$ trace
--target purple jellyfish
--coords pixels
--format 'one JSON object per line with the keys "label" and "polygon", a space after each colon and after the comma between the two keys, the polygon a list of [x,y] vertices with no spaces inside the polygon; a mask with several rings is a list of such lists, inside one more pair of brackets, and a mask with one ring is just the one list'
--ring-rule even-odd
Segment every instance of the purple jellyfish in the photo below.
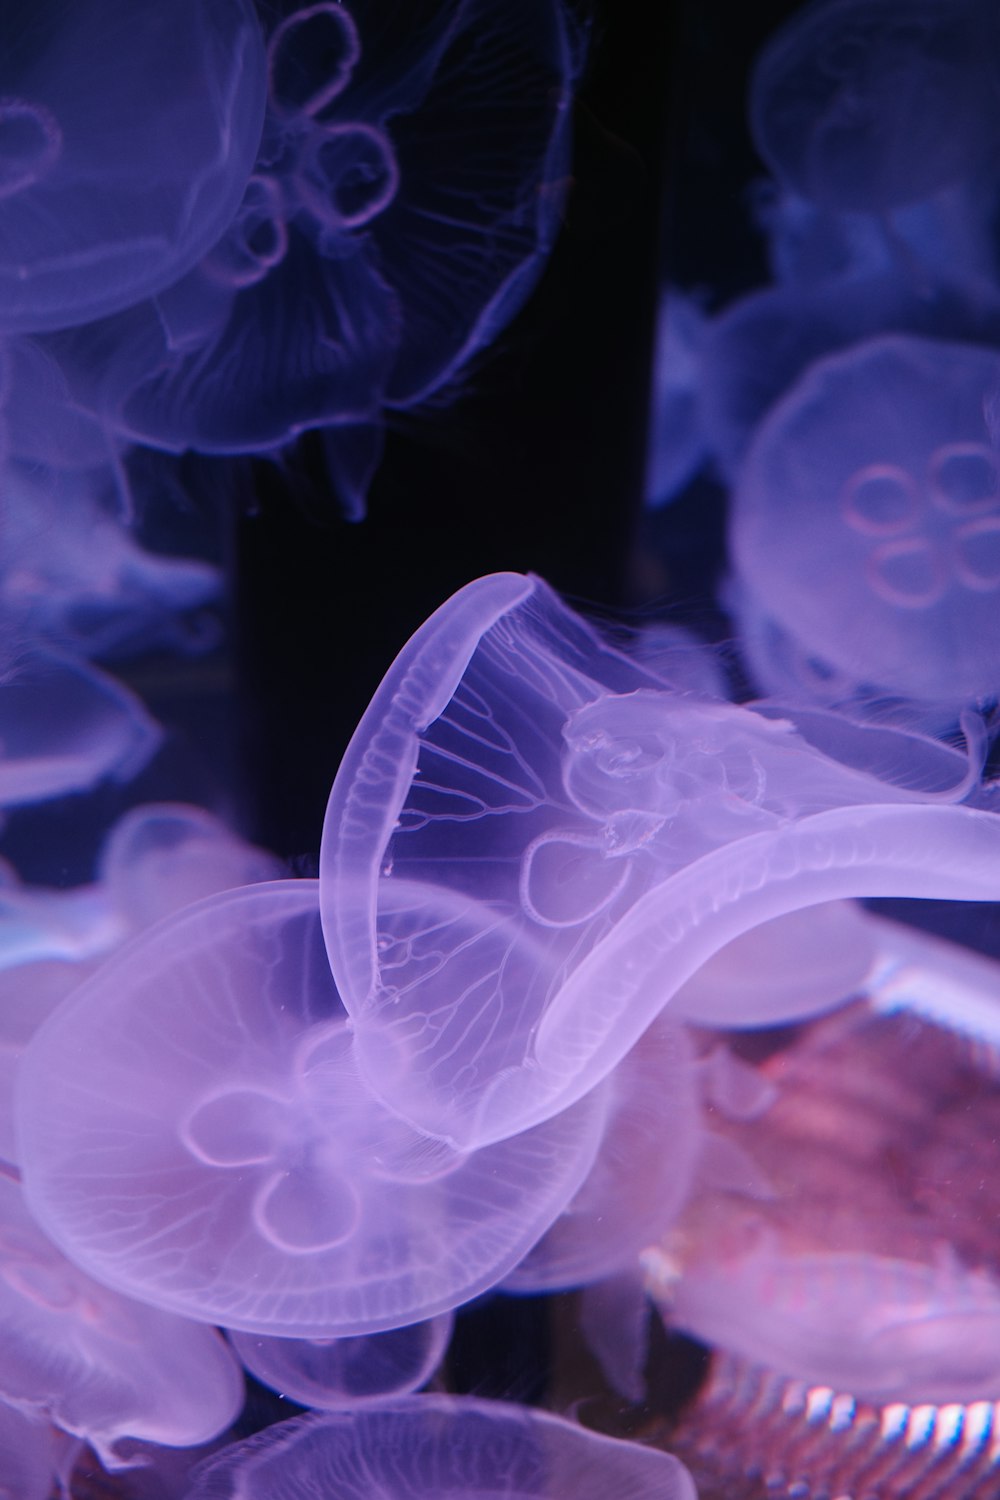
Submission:
{"label": "purple jellyfish", "polygon": [[[399,1114],[467,1149],[512,1134],[564,1107],[603,1079],[698,967],[724,944],[771,917],[843,896],[884,894],[995,899],[1000,823],[989,812],[951,805],[973,790],[980,767],[920,737],[865,730],[833,715],[798,718],[672,692],[608,646],[537,580],[498,574],[470,585],[442,607],[403,649],[358,727],[331,790],[321,854],[322,912],[330,960],[352,1021],[359,1064],[370,1083]],[[404,905],[392,897],[399,880],[409,888]]]}
{"label": "purple jellyfish", "polygon": [[685,1467],[668,1452],[599,1435],[558,1416],[509,1403],[435,1396],[415,1396],[372,1406],[349,1416],[311,1415],[278,1424],[208,1460],[197,1472],[186,1500],[270,1500],[286,1488],[304,1500],[318,1500],[335,1492],[340,1500],[366,1500],[375,1494],[388,1500],[567,1500],[608,1500],[696,1500],[695,1487]]}
{"label": "purple jellyfish", "polygon": [[0,331],[33,332],[79,324],[136,303],[182,277],[222,234],[237,209],[258,148],[265,100],[265,62],[262,35],[250,0],[176,0],[168,9],[138,0],[75,0],[70,7],[53,0],[8,0],[4,15],[4,45],[0,80]]}
{"label": "purple jellyfish", "polygon": [[[604,1124],[605,1102],[600,1089],[565,1114],[505,1142],[469,1155],[410,1127],[374,1098],[355,1067],[351,1031],[331,978],[321,935],[316,881],[288,881],[238,889],[186,908],[113,956],[44,1023],[21,1058],[16,1085],[18,1151],[32,1210],[51,1236],[84,1268],[121,1291],[176,1313],[248,1332],[312,1339],[379,1332],[433,1317],[490,1288],[511,1270],[563,1209],[591,1168]],[[53,1088],[61,1094],[59,1111],[49,1109]]]}

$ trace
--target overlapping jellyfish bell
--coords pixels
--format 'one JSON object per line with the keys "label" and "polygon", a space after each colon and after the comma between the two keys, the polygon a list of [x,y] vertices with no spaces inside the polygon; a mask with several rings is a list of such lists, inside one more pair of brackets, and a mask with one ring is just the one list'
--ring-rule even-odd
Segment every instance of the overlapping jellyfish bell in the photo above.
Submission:
{"label": "overlapping jellyfish bell", "polygon": [[109,1468],[122,1467],[114,1446],[126,1436],[168,1445],[191,1446],[214,1438],[235,1420],[243,1401],[243,1383],[237,1362],[219,1333],[122,1297],[91,1279],[62,1255],[37,1226],[23,1203],[20,1186],[0,1173],[0,1397],[27,1410],[44,1413],[61,1428],[86,1439]]}
{"label": "overlapping jellyfish bell", "polygon": [[754,1025],[773,1026],[818,1015],[861,992],[875,962],[878,946],[875,930],[859,906],[849,901],[833,901],[781,915],[754,927],[716,953],[683,985],[671,1005],[671,1013],[705,1026],[739,1027],[750,1016]]}
{"label": "overlapping jellyfish bell", "polygon": [[305,1406],[323,1410],[343,1410],[411,1393],[426,1384],[440,1366],[451,1337],[454,1316],[449,1312],[425,1321],[369,1335],[323,1340],[292,1339],[232,1332],[229,1339],[245,1367],[264,1384]]}
{"label": "overlapping jellyfish bell", "polygon": [[[990,899],[999,888],[1000,823],[988,813],[948,804],[972,790],[979,767],[916,736],[882,739],[832,715],[818,725],[669,691],[607,645],[537,580],[497,574],[468,586],[440,609],[401,652],[358,727],[331,790],[321,852],[322,912],[331,964],[352,1019],[359,1066],[393,1110],[464,1148],[502,1138],[563,1108],[603,1079],[703,962],[739,934],[783,913],[852,894]],[[941,765],[960,762],[952,782],[940,784]],[[406,884],[405,904],[392,896],[399,880]]]}
{"label": "overlapping jellyfish bell", "polygon": [[778,32],[758,57],[750,87],[750,122],[756,146],[776,176],[796,194],[836,210],[881,213],[926,197],[973,173],[996,156],[1000,139],[996,123],[995,39],[989,24],[989,7],[966,0],[943,6],[935,0],[829,0],[803,10]]}
{"label": "overlapping jellyfish bell", "polygon": [[882,334],[901,333],[986,344],[1000,343],[1000,300],[994,286],[931,275],[909,278],[895,270],[884,270],[838,283],[833,296],[829,283],[772,286],[757,290],[731,304],[708,325],[702,347],[700,398],[702,427],[718,465],[729,482],[737,484],[746,454],[763,420],[818,360]]}
{"label": "overlapping jellyfish bell", "polygon": [[997,692],[1000,637],[996,601],[1000,583],[1000,457],[988,434],[983,405],[1000,382],[1000,359],[991,348],[888,335],[820,361],[782,399],[763,423],[745,461],[731,509],[730,546],[737,583],[748,612],[764,614],[836,675],[924,703],[960,705]]}
{"label": "overlapping jellyfish bell", "polygon": [[997,1333],[1000,1322],[1000,1284],[988,1270],[971,1270],[960,1262],[951,1246],[940,1246],[932,1264],[860,1251],[795,1252],[782,1245],[777,1235],[759,1227],[736,1244],[708,1247],[678,1275],[669,1255],[655,1249],[643,1255],[651,1289],[675,1328],[804,1382],[851,1393],[854,1399],[882,1404],[899,1401],[915,1405],[995,1400],[1000,1387]]}
{"label": "overlapping jellyfish bell", "polygon": [[100,962],[133,935],[181,907],[222,890],[280,877],[281,862],[241,839],[206,810],[181,804],[145,804],[131,810],[116,822],[103,846],[95,882],[66,890],[24,886],[14,879],[0,887],[0,1160],[18,1161],[13,1122],[13,1083],[23,1048],[60,1002],[95,971]]}
{"label": "overlapping jellyfish bell", "polygon": [[691,1187],[704,1139],[698,1093],[698,1067],[694,1049],[684,1029],[665,1013],[657,1018],[609,1077],[609,1118],[595,1164],[582,1187],[549,1231],[504,1282],[504,1291],[535,1292],[581,1286],[627,1269],[632,1271],[640,1251],[660,1238],[680,1213]]}
{"label": "overlapping jellyfish bell", "polygon": [[266,1500],[283,1491],[321,1494],[333,1474],[343,1500],[359,1500],[374,1493],[397,1500],[564,1500],[568,1496],[591,1500],[697,1500],[693,1480],[678,1459],[658,1449],[605,1437],[550,1413],[505,1402],[425,1395],[386,1402],[350,1415],[310,1415],[277,1424],[205,1461],[183,1500]]}
{"label": "overlapping jellyfish bell", "polygon": [[186,272],[223,233],[238,204],[258,150],[265,100],[265,48],[250,0],[180,0],[165,10],[153,2],[85,0],[67,7],[54,0],[10,0],[4,15],[5,45],[0,74],[0,330],[30,332],[78,324],[128,306],[168,285]]}
{"label": "overlapping jellyfish bell", "polygon": [[604,1124],[600,1092],[560,1117],[491,1148],[466,1156],[412,1129],[375,1099],[354,1067],[350,1029],[331,979],[320,928],[316,882],[294,881],[243,888],[189,907],[116,955],[70,997],[38,1032],[23,1056],[16,1085],[19,1149],[32,1210],[57,1242],[95,1277],[159,1307],[243,1331],[309,1338],[371,1333],[430,1318],[489,1288],[512,1268],[564,1207],[590,1168]]}
{"label": "overlapping jellyfish bell", "polygon": [[159,746],[162,733],[136,697],[113,678],[86,663],[40,651],[18,661],[0,684],[0,808],[35,803],[87,789],[106,777],[125,781],[138,772]]}

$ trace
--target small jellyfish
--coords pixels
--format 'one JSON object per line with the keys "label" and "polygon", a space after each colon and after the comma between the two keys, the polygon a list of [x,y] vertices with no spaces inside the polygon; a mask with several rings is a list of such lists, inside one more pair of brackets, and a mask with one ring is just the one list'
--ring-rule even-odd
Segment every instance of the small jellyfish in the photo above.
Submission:
{"label": "small jellyfish", "polygon": [[[563,1108],[605,1077],[698,967],[725,943],[774,916],[844,896],[892,894],[991,900],[998,885],[990,848],[1000,847],[1000,823],[988,812],[955,805],[975,787],[980,766],[913,736],[878,737],[834,716],[820,725],[671,691],[570,613],[540,581],[497,574],[468,586],[440,609],[401,652],[359,725],[332,787],[321,850],[321,909],[331,964],[352,1020],[358,1061],[371,1086],[401,1115],[468,1148],[515,1133]],[[401,880],[409,892],[404,905],[391,897]],[[920,775],[908,780],[914,751]]]}
{"label": "small jellyfish", "polygon": [[417,1391],[431,1379],[444,1357],[451,1335],[454,1315],[448,1312],[435,1318],[370,1335],[323,1340],[291,1339],[230,1331],[229,1339],[244,1365],[262,1383],[305,1406],[323,1410],[344,1410]]}
{"label": "small jellyfish", "polygon": [[986,430],[983,399],[1000,377],[1000,361],[993,350],[903,336],[877,338],[816,363],[773,410],[759,430],[740,474],[732,510],[729,545],[739,587],[809,653],[848,679],[922,702],[961,704],[996,694],[998,633],[995,598],[1000,585],[1000,460]]}
{"label": "small jellyfish", "polygon": [[125,1298],[92,1280],[62,1255],[35,1224],[25,1206],[18,1183],[0,1175],[0,1397],[28,1411],[43,1412],[63,1430],[84,1437],[109,1469],[123,1466],[114,1449],[123,1437],[136,1437],[171,1446],[190,1446],[209,1440],[225,1430],[238,1415],[244,1395],[239,1366],[219,1333]]}
{"label": "small jellyfish", "polygon": [[222,234],[237,207],[257,151],[264,111],[266,77],[263,40],[250,0],[179,0],[166,12],[154,4],[79,0],[68,7],[54,0],[9,0],[4,13],[5,45],[0,74],[0,324],[3,332],[33,332],[80,324],[140,301],[181,277]]}
{"label": "small jellyfish", "polygon": [[0,684],[0,807],[10,807],[44,801],[88,789],[107,776],[124,782],[137,773],[159,747],[161,732],[136,697],[121,684],[89,664],[38,651],[26,658]]}
{"label": "small jellyfish", "polygon": [[107,472],[64,474],[12,464],[4,471],[0,526],[4,544],[0,572],[0,606],[8,623],[25,638],[60,649],[107,659],[161,644],[194,651],[214,643],[214,632],[198,624],[221,590],[219,569],[198,559],[158,555],[145,549],[107,506]]}
{"label": "small jellyfish", "polygon": [[[18,1148],[32,1210],[55,1240],[84,1268],[125,1293],[170,1311],[245,1332],[311,1339],[374,1333],[434,1317],[489,1288],[510,1271],[566,1205],[590,1169],[604,1125],[602,1091],[536,1129],[470,1156],[412,1129],[373,1098],[354,1065],[351,1033],[330,975],[319,922],[317,882],[299,880],[245,887],[191,906],[114,955],[48,1019],[23,1053],[16,1084]],[[48,1108],[53,1088],[61,1093],[58,1113]]]}
{"label": "small jellyfish", "polygon": [[267,1500],[285,1490],[308,1497],[331,1494],[331,1480],[342,1500],[362,1500],[377,1493],[386,1500],[478,1500],[607,1500],[697,1500],[690,1474],[673,1455],[641,1444],[605,1437],[558,1416],[510,1403],[441,1396],[411,1396],[346,1415],[310,1415],[275,1425],[205,1461],[183,1500]]}
{"label": "small jellyfish", "polygon": [[758,58],[750,85],[750,122],[756,146],[773,171],[793,192],[835,210],[879,213],[922,199],[970,175],[995,157],[1000,141],[995,119],[995,52],[985,19],[988,8],[966,2],[942,5],[935,0],[830,0],[804,9],[774,36]]}
{"label": "small jellyfish", "polygon": [[181,803],[142,804],[122,816],[111,830],[102,847],[98,875],[109,905],[131,933],[136,933],[185,906],[228,889],[275,880],[284,872],[278,859],[239,837],[220,819],[204,809]]}

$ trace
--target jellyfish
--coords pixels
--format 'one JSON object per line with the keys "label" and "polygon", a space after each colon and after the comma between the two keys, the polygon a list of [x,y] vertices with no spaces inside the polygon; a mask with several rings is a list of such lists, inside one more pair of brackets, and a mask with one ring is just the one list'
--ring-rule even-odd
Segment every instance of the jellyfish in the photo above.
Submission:
{"label": "jellyfish", "polygon": [[250,0],[181,0],[166,13],[157,5],[84,0],[70,7],[48,0],[40,7],[28,0],[12,0],[5,10],[5,49],[0,75],[0,329],[5,333],[35,332],[83,323],[138,302],[174,282],[196,263],[225,230],[240,201],[258,148],[265,100],[265,56],[260,30]]}
{"label": "jellyfish", "polygon": [[13,807],[47,800],[88,789],[107,776],[124,782],[137,773],[158,748],[162,734],[136,696],[108,675],[90,665],[50,652],[36,651],[23,657],[0,683],[0,807]]}
{"label": "jellyfish", "polygon": [[609,1117],[597,1158],[583,1186],[543,1238],[504,1282],[506,1292],[534,1292],[585,1285],[633,1266],[640,1251],[659,1238],[678,1215],[690,1191],[704,1140],[698,1094],[698,1072],[694,1049],[682,1027],[666,1014],[658,1017],[610,1076]]}
{"label": "jellyfish", "polygon": [[[349,1026],[330,976],[319,922],[317,882],[297,880],[241,888],[186,908],[116,954],[66,1000],[33,1037],[20,1060],[15,1089],[18,1151],[31,1210],[52,1238],[86,1270],[122,1292],[169,1311],[239,1331],[308,1339],[375,1333],[431,1318],[492,1287],[517,1263],[563,1209],[591,1167],[604,1125],[605,1101],[601,1089],[558,1118],[493,1147],[469,1155],[409,1127],[374,1098],[357,1072]],[[49,1109],[53,1088],[60,1092],[60,1110]]]}
{"label": "jellyfish", "polygon": [[[896,1257],[833,1251],[791,1255],[764,1233],[728,1253],[689,1267],[678,1280],[669,1275],[666,1299],[674,1326],[808,1383],[827,1385],[865,1401],[943,1402],[995,1399],[1000,1388],[1000,1364],[995,1350],[1000,1321],[1000,1283],[991,1274],[966,1270],[945,1250],[934,1265],[924,1265]],[[655,1251],[646,1255],[654,1290],[662,1267]]]}
{"label": "jellyfish", "polygon": [[310,1415],[279,1423],[209,1459],[197,1470],[185,1500],[265,1500],[291,1485],[304,1499],[328,1494],[332,1482],[343,1500],[361,1500],[376,1491],[388,1500],[475,1500],[479,1496],[493,1500],[562,1500],[570,1494],[581,1500],[602,1500],[611,1493],[619,1500],[697,1500],[694,1484],[681,1462],[664,1451],[599,1435],[556,1415],[510,1403],[441,1396],[413,1396],[379,1404],[348,1415]]}
{"label": "jellyfish", "polygon": [[996,161],[1000,141],[995,123],[995,41],[987,7],[965,1],[946,6],[927,0],[830,0],[803,10],[775,35],[758,57],[750,84],[750,124],[757,148],[779,180],[799,196],[840,212],[859,211],[881,214],[928,197]]}
{"label": "jellyfish", "polygon": [[[313,427],[325,430],[332,477],[350,514],[362,512],[367,481],[378,460],[385,407],[407,408],[453,386],[472,357],[488,346],[521,307],[538,279],[557,232],[568,173],[569,104],[578,66],[576,39],[561,0],[454,0],[405,8],[328,2],[285,13],[268,38],[268,100],[260,150],[240,203],[217,241],[186,275],[119,314],[38,341],[65,381],[73,407],[119,441],[223,454],[273,451]],[[458,130],[464,143],[460,161],[449,145]]]}
{"label": "jellyfish", "polygon": [[987,429],[983,403],[1000,378],[1000,358],[990,349],[899,335],[874,339],[816,363],[781,401],[760,428],[743,468],[733,502],[730,532],[732,565],[749,612],[764,614],[835,675],[922,703],[950,705],[956,718],[962,704],[997,693],[995,597],[1000,581],[1000,491],[997,456]]}
{"label": "jellyfish", "polygon": [[245,1367],[264,1384],[307,1407],[332,1411],[348,1409],[417,1391],[431,1379],[445,1355],[452,1331],[453,1315],[449,1312],[431,1319],[370,1335],[322,1340],[278,1338],[231,1331],[229,1340]]}
{"label": "jellyfish", "polygon": [[708,326],[701,348],[700,418],[708,445],[724,477],[737,487],[745,457],[763,421],[819,360],[878,336],[894,332],[987,345],[1000,342],[1000,299],[995,288],[979,282],[964,283],[951,275],[930,276],[916,283],[892,269],[838,283],[833,297],[829,282],[772,286],[755,291],[726,307]]}
{"label": "jellyfish", "polygon": [[0,516],[4,558],[0,566],[0,605],[9,628],[24,638],[68,652],[107,658],[162,644],[192,651],[214,643],[215,633],[203,625],[204,611],[217,600],[221,585],[219,569],[201,560],[156,554],[142,547],[129,529],[111,513],[106,501],[107,473],[101,470],[61,475],[32,466],[10,464],[5,471]]}
{"label": "jellyfish", "polygon": [[703,1026],[740,1027],[751,1016],[755,1025],[776,1025],[810,1018],[842,1003],[862,990],[876,962],[877,941],[872,922],[855,902],[830,901],[772,918],[745,932],[708,959],[682,986],[670,1006],[671,1014]]}
{"label": "jellyfish", "polygon": [[[423,1128],[468,1147],[506,1136],[561,1109],[604,1078],[698,967],[725,943],[771,917],[836,898],[886,893],[993,900],[992,848],[1000,827],[989,811],[956,805],[976,788],[979,764],[917,735],[865,729],[843,718],[733,705],[668,690],[570,613],[540,581],[497,574],[469,585],[439,610],[402,651],[358,727],[331,790],[319,867],[323,921],[331,964],[352,1021],[359,1066],[390,1107]],[[391,897],[398,879],[412,891],[404,911]]]}
{"label": "jellyfish", "polygon": [[14,1164],[18,1159],[13,1120],[13,1086],[20,1057],[29,1040],[58,1005],[125,941],[183,906],[228,888],[277,878],[282,872],[278,861],[240,838],[206,810],[181,804],[144,804],[129,811],[117,821],[103,843],[95,881],[65,890],[25,886],[13,878],[0,888],[0,1159]]}
{"label": "jellyfish", "polygon": [[0,1173],[0,1397],[29,1412],[44,1413],[63,1430],[81,1436],[98,1452],[106,1468],[123,1466],[114,1449],[122,1437],[133,1436],[170,1446],[191,1446],[217,1436],[235,1420],[243,1401],[243,1384],[237,1362],[218,1332],[121,1297],[94,1281],[64,1257],[32,1221],[17,1183]]}

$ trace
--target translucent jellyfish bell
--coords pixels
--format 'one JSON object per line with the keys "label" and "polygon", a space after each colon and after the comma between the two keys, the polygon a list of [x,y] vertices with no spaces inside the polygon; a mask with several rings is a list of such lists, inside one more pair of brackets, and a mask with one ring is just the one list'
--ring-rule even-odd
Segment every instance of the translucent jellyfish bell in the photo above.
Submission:
{"label": "translucent jellyfish bell", "polygon": [[87,789],[106,776],[125,781],[140,769],[159,746],[161,733],[137,698],[115,680],[90,665],[40,651],[23,662],[0,685],[0,808],[28,804]]}
{"label": "translucent jellyfish bell", "polygon": [[109,470],[58,474],[20,463],[4,470],[0,522],[4,543],[0,572],[0,604],[9,623],[26,637],[61,649],[104,658],[163,644],[190,651],[211,644],[213,636],[190,622],[221,592],[220,570],[200,560],[160,555],[145,550],[108,505]]}
{"label": "translucent jellyfish bell", "polygon": [[806,8],[774,36],[757,61],[750,87],[750,120],[756,146],[773,171],[792,191],[838,211],[882,212],[926,197],[977,170],[996,151],[1000,137],[995,121],[995,49],[983,23],[989,8],[962,1],[944,5],[935,0],[832,0]]}
{"label": "translucent jellyfish bell", "polygon": [[874,963],[877,945],[875,935],[862,910],[850,901],[824,903],[781,915],[755,927],[717,952],[683,985],[671,1005],[671,1012],[703,1026],[741,1027],[752,1016],[754,1025],[775,1026],[820,1014],[859,992]]}
{"label": "translucent jellyfish bell", "polygon": [[178,0],[167,8],[131,0],[75,0],[71,7],[54,0],[9,0],[4,12],[5,45],[0,78],[0,330],[26,333],[78,324],[137,302],[182,276],[221,235],[239,202],[257,150],[263,117],[266,76],[263,40],[250,0]]}
{"label": "translucent jellyfish bell", "polygon": [[[724,944],[770,917],[843,896],[886,894],[988,899],[999,889],[1000,822],[989,814],[946,804],[970,792],[979,766],[942,787],[924,741],[894,740],[901,762],[848,729],[810,736],[792,720],[672,691],[604,643],[539,581],[497,574],[468,586],[440,609],[401,652],[358,727],[331,790],[321,852],[322,919],[333,970],[352,1019],[359,1066],[395,1111],[465,1148],[502,1138],[563,1108],[605,1077],[695,970]],[[919,761],[915,784],[907,779],[913,754]]]}
{"label": "translucent jellyfish bell", "polygon": [[609,1120],[594,1166],[583,1186],[554,1225],[503,1284],[506,1291],[534,1292],[580,1286],[633,1267],[640,1251],[659,1238],[680,1212],[691,1188],[703,1140],[695,1052],[683,1028],[661,1014],[609,1076]]}
{"label": "translucent jellyfish bell", "polygon": [[192,1446],[217,1436],[238,1416],[244,1393],[239,1367],[220,1335],[211,1330],[122,1297],[95,1282],[62,1255],[35,1224],[24,1205],[19,1186],[0,1173],[0,1397],[27,1410],[42,1411],[65,1430],[86,1438],[108,1468],[122,1466],[113,1449],[126,1436],[174,1446]]}
{"label": "translucent jellyfish bell", "polygon": [[[349,1028],[331,979],[320,930],[316,882],[291,881],[236,890],[187,908],[117,954],[67,1000],[33,1038],[22,1059],[17,1082],[18,1150],[33,1211],[56,1241],[97,1278],[154,1305],[243,1331],[309,1338],[378,1332],[434,1316],[489,1288],[512,1268],[564,1207],[590,1168],[603,1126],[603,1100],[598,1094],[538,1129],[468,1157],[411,1129],[374,1099],[354,1068]],[[53,1090],[60,1092],[60,1110],[49,1108]]]}
{"label": "translucent jellyfish bell", "polygon": [[1000,380],[1000,359],[991,349],[891,335],[865,343],[816,363],[768,415],[750,448],[734,495],[730,533],[731,554],[740,589],[808,652],[848,679],[921,701],[961,703],[997,693],[1000,620],[996,607],[1000,578],[1000,456],[988,438],[983,402]]}
{"label": "translucent jellyfish bell", "polygon": [[232,1332],[229,1339],[246,1368],[266,1385],[305,1406],[323,1410],[348,1409],[417,1391],[434,1375],[444,1357],[452,1332],[453,1314],[447,1313],[426,1321],[369,1335],[328,1340],[300,1340]]}
{"label": "translucent jellyfish bell", "polygon": [[312,1415],[277,1424],[205,1461],[183,1500],[265,1500],[284,1492],[307,1496],[328,1494],[332,1475],[339,1500],[364,1500],[376,1494],[387,1500],[549,1500],[607,1500],[696,1500],[696,1489],[685,1467],[673,1456],[659,1450],[602,1436],[552,1414],[510,1403],[427,1395],[383,1403],[348,1416]]}

